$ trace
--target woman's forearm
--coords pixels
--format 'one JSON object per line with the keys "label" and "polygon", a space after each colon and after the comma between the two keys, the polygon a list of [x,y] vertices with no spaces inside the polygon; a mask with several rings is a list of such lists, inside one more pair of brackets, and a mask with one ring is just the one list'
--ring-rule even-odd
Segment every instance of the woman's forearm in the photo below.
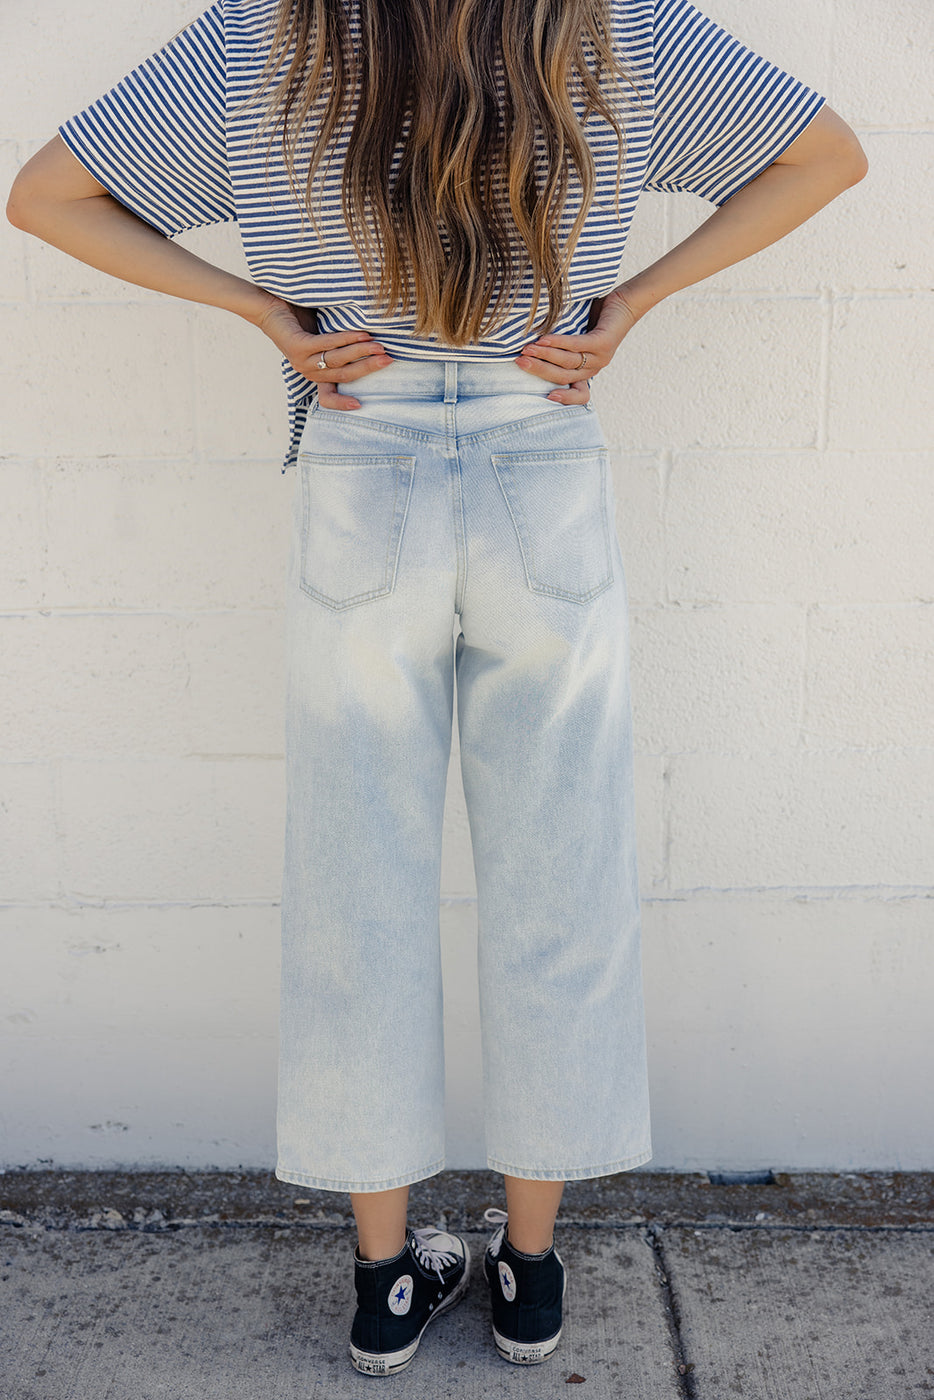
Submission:
{"label": "woman's forearm", "polygon": [[684,240],[617,289],[637,318],[668,296],[758,252],[793,230],[865,174],[866,166],[855,160],[818,165],[772,164],[728,200]]}
{"label": "woman's forearm", "polygon": [[86,264],[128,282],[185,299],[224,308],[254,323],[276,299],[257,285],[205,261],[150,226],[108,194],[62,200],[32,200],[20,210],[17,205],[14,189],[7,215],[13,223]]}

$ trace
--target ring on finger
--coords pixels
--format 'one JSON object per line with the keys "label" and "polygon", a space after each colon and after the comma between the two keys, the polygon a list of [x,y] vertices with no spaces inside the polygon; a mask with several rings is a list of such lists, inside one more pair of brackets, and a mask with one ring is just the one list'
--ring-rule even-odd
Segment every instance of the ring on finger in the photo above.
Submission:
{"label": "ring on finger", "polygon": [[324,369],[328,368],[326,360],[326,351],[324,351],[321,356],[317,363],[317,367],[320,369]]}

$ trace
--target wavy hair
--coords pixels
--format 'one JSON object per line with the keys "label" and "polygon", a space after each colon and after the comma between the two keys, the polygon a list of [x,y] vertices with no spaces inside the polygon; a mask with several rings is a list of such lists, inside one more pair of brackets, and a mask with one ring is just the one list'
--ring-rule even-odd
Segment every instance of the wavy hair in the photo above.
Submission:
{"label": "wavy hair", "polygon": [[[414,335],[437,334],[451,346],[464,346],[495,330],[507,317],[531,266],[534,298],[525,329],[531,331],[544,289],[549,300],[545,332],[554,328],[569,297],[567,269],[595,193],[595,165],[582,126],[594,112],[610,123],[619,146],[615,194],[617,213],[625,147],[623,84],[639,89],[614,51],[608,0],[278,0],[267,34],[269,54],[260,77],[259,96],[269,89],[289,58],[257,130],[281,131],[281,150],[293,194],[318,228],[311,202],[314,175],[335,132],[340,134],[358,98],[346,151],[341,187],[342,212],[371,294],[389,314],[414,312]],[[310,126],[316,131],[302,197],[296,183],[297,154]],[[572,191],[580,194],[580,207],[563,249],[557,229]],[[359,5],[361,42],[355,54],[348,18],[348,5]],[[391,180],[393,159],[401,145],[398,169]],[[572,103],[582,99],[583,121]]]}

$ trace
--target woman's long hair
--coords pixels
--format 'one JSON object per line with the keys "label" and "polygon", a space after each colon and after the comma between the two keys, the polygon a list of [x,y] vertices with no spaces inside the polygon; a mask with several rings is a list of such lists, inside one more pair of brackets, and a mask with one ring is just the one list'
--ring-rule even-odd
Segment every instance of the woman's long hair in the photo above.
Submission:
{"label": "woman's long hair", "polygon": [[[258,130],[281,128],[281,148],[295,198],[296,149],[310,119],[317,128],[302,201],[317,231],[311,184],[328,142],[344,125],[359,85],[358,105],[346,152],[342,181],[342,212],[371,294],[389,313],[414,311],[416,337],[434,333],[451,346],[464,346],[488,334],[506,319],[530,265],[533,271],[533,302],[525,330],[533,327],[543,287],[548,295],[547,331],[555,326],[568,297],[567,268],[596,189],[594,161],[571,98],[583,97],[584,121],[595,111],[611,125],[618,143],[616,213],[626,138],[613,97],[622,95],[622,80],[636,87],[614,52],[608,0],[360,0],[361,52],[353,52],[346,0],[280,0],[270,25],[269,56],[261,75],[260,93],[268,90],[294,44],[292,60],[273,90]],[[555,236],[572,187],[572,166],[582,200],[564,249]],[[390,189],[390,167],[400,141],[403,147],[397,175]],[[504,96],[496,90],[500,57]]]}

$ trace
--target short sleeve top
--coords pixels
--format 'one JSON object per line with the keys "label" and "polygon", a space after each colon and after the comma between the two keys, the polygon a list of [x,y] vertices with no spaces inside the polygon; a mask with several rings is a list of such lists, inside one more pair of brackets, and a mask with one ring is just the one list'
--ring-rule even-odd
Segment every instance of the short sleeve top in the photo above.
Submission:
{"label": "short sleeve top", "polygon": [[[525,329],[532,300],[531,269],[509,316],[490,338],[462,347],[447,347],[437,336],[414,337],[412,313],[388,317],[377,309],[366,289],[362,268],[340,213],[341,156],[350,127],[336,136],[328,169],[318,167],[312,189],[319,234],[292,193],[277,141],[255,140],[263,107],[251,101],[268,51],[268,28],[279,0],[217,0],[166,44],[57,129],[69,149],[114,198],[169,238],[194,227],[236,220],[250,273],[259,286],[293,303],[316,308],[321,332],[366,328],[398,358],[511,361],[533,337]],[[577,335],[586,330],[592,301],[619,285],[625,244],[641,190],[690,192],[720,206],[776,159],[807,126],[826,101],[822,95],[742,43],[687,0],[610,0],[614,47],[637,84],[637,95],[624,111],[625,153],[617,212],[615,189],[619,149],[611,126],[593,113],[583,129],[594,159],[597,188],[567,273],[571,296],[554,331]],[[282,358],[291,432],[282,471],[294,463],[307,413],[318,387]],[[314,132],[302,133],[297,152],[297,187],[302,190]],[[571,192],[558,233],[568,233],[580,206]],[[360,40],[358,0],[347,0],[351,36]]]}

